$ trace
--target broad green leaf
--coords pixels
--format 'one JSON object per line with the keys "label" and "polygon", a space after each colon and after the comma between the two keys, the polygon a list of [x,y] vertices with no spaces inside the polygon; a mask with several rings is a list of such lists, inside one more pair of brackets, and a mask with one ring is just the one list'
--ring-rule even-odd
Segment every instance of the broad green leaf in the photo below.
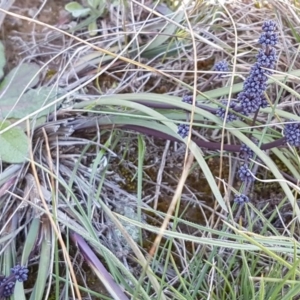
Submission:
{"label": "broad green leaf", "polygon": [[32,220],[28,233],[26,237],[24,247],[23,245],[22,260],[21,258],[22,263],[20,264],[25,265],[26,265],[28,261],[29,257],[33,250],[37,240],[41,222],[40,223],[40,218],[36,218]]}
{"label": "broad green leaf", "polygon": [[14,293],[14,299],[22,300],[26,300],[26,298],[24,288],[24,284],[23,282],[19,282],[17,281],[15,286]]}
{"label": "broad green leaf", "polygon": [[21,128],[17,127],[12,128],[9,130],[1,134],[1,130],[7,128],[11,123],[7,121],[2,121],[0,124],[0,160],[9,163],[20,163],[24,162],[28,153],[29,146],[27,137]]}
{"label": "broad green leaf", "polygon": [[98,10],[96,15],[98,14],[99,16],[99,13],[101,17],[103,15],[105,11],[106,5],[105,1],[101,0],[99,0],[96,7],[97,7],[97,11]]}
{"label": "broad green leaf", "polygon": [[47,280],[50,274],[51,266],[52,262],[53,264],[52,257],[53,257],[51,251],[53,241],[52,236],[52,231],[50,225],[47,224],[47,226],[44,226],[44,231],[43,229],[42,234],[44,238],[41,244],[40,259],[39,258],[38,269],[38,273],[33,290],[29,299],[31,300],[35,300],[44,299],[43,296],[47,287]]}
{"label": "broad green leaf", "polygon": [[80,4],[79,3],[74,1],[75,2],[71,2],[65,5],[65,10],[66,10],[71,13],[74,18],[83,17],[87,16],[90,12],[91,11],[90,8],[85,8]]}
{"label": "broad green leaf", "polygon": [[88,3],[91,7],[96,8],[101,4],[103,5],[104,4],[104,0],[88,0]]}
{"label": "broad green leaf", "polygon": [[[33,121],[31,121],[30,124],[29,123],[31,129],[36,128],[40,126],[44,125],[47,119],[47,117],[46,116],[42,116],[38,118],[33,119],[35,120]],[[25,132],[28,128],[28,122],[29,121],[25,120],[24,121],[20,123],[19,122],[17,126],[24,130]],[[20,119],[10,118],[5,119],[10,122],[12,124],[16,123]]]}
{"label": "broad green leaf", "polygon": [[[0,99],[0,114],[1,118],[18,119],[25,117],[29,114],[43,107],[47,103],[54,100],[57,95],[57,91],[50,87],[44,87],[37,89],[31,89],[24,94],[19,100],[19,94],[15,95],[17,94],[12,93],[13,95],[8,94],[8,95]],[[54,106],[51,106],[38,114],[38,117],[45,116],[54,109]]]}
{"label": "broad green leaf", "polygon": [[2,103],[3,98],[7,97],[18,96],[26,89],[28,89],[37,85],[39,81],[39,75],[38,75],[40,68],[37,64],[29,63],[24,63],[11,70],[1,83],[0,88],[0,98]]}
{"label": "broad green leaf", "polygon": [[4,74],[4,70],[3,69],[6,63],[5,52],[5,50],[2,42],[0,42],[0,78],[2,78]]}

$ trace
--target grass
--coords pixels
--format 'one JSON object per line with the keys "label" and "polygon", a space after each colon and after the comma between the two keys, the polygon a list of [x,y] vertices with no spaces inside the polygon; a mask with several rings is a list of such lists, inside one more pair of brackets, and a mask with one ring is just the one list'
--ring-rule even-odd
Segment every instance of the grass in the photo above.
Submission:
{"label": "grass", "polygon": [[[299,185],[299,150],[291,147],[275,147],[263,151],[259,147],[282,137],[283,124],[291,119],[299,121],[299,76],[298,47],[299,9],[292,2],[270,1],[258,9],[253,1],[239,1],[234,4],[209,4],[204,1],[196,1],[179,9],[173,1],[168,7],[157,1],[157,13],[136,1],[123,1],[118,7],[107,1],[107,14],[98,24],[99,36],[89,37],[87,25],[74,33],[39,23],[51,34],[41,37],[36,31],[22,54],[30,61],[34,56],[33,45],[44,64],[46,77],[40,84],[64,89],[63,95],[54,102],[64,101],[62,108],[56,110],[43,125],[34,128],[34,118],[38,111],[14,123],[11,128],[29,119],[32,127],[26,131],[31,147],[27,160],[22,164],[8,164],[2,161],[0,177],[0,266],[2,274],[9,275],[11,267],[18,263],[29,267],[29,281],[16,284],[14,299],[299,299]],[[234,99],[255,60],[259,48],[257,41],[266,14],[279,24],[278,61],[274,75],[269,78],[267,94],[273,106],[261,110],[252,126],[252,116],[241,121],[226,123],[202,107],[217,108],[221,99]],[[240,161],[235,152],[211,149],[200,146],[218,142],[222,146],[247,144],[257,156],[251,162],[258,166],[257,178],[249,195],[251,202],[240,207],[231,200],[240,190],[241,186],[236,177],[237,166]],[[225,58],[233,69],[221,79],[214,79],[213,64]],[[183,123],[192,125],[189,136],[183,140],[177,133],[177,125]],[[193,94],[193,105],[183,103],[181,99],[184,94]],[[253,143],[249,137],[250,130],[260,144]],[[45,43],[52,54],[41,51]],[[59,62],[59,67],[52,68],[53,61]],[[54,44],[63,40],[62,48]],[[7,12],[15,18],[26,18]]]}

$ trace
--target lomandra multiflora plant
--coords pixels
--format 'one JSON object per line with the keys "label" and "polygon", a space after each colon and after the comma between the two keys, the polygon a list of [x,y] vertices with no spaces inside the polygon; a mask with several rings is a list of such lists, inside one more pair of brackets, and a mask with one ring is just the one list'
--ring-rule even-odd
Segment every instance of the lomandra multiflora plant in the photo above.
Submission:
{"label": "lomandra multiflora plant", "polygon": [[[262,27],[262,33],[258,41],[261,47],[256,57],[256,62],[252,67],[248,76],[244,82],[242,91],[238,95],[236,99],[229,102],[225,100],[221,100],[221,106],[214,111],[216,115],[227,122],[229,122],[240,119],[252,117],[254,126],[259,109],[270,106],[265,96],[267,85],[268,76],[272,75],[274,69],[276,65],[277,59],[275,46],[278,42],[277,27],[276,22],[270,20],[265,22]],[[223,150],[238,152],[241,164],[237,173],[238,177],[243,183],[239,194],[235,195],[234,202],[241,204],[249,202],[248,192],[250,187],[254,181],[254,176],[257,166],[250,170],[250,160],[254,157],[253,152],[246,144],[236,145],[223,145]],[[280,146],[289,145],[295,147],[300,147],[300,123],[290,120],[285,126],[283,132],[283,137],[270,143],[260,145],[261,150],[265,150]],[[220,72],[220,74],[215,74],[213,78],[221,78],[228,70],[228,63],[224,60],[217,63],[214,67],[214,71]],[[191,127],[185,124],[178,124],[178,133],[183,139],[187,136]],[[197,143],[200,147],[204,147],[208,149],[220,149],[221,147],[216,143],[204,141],[198,141]],[[186,103],[192,104],[192,96],[184,96],[182,101]],[[202,109],[206,109],[204,105],[199,105]],[[252,139],[254,143],[258,144],[258,142]],[[213,112],[210,108],[206,110]]]}
{"label": "lomandra multiflora plant", "polygon": [[[275,47],[278,41],[277,30],[277,24],[273,21],[265,21],[262,27],[262,33],[259,39],[259,43],[262,47],[257,56],[257,61],[252,67],[249,75],[244,82],[242,91],[238,94],[237,101],[230,103],[229,108],[234,112],[229,112],[226,117],[225,108],[219,108],[216,113],[221,118],[227,118],[226,121],[232,121],[238,118],[234,111],[238,112],[239,114],[247,117],[252,114],[256,115],[260,109],[269,106],[264,94],[266,90],[268,75],[272,75],[272,71],[275,67],[277,59]],[[237,203],[242,204],[248,202],[249,200],[247,193],[251,185],[254,181],[253,173],[256,173],[253,169],[250,172],[249,165],[249,161],[253,156],[252,150],[242,143],[239,155],[243,162],[237,173],[239,178],[243,183],[241,193],[235,196],[234,201]],[[224,105],[229,105],[225,101]],[[222,67],[224,64],[222,61],[221,63]]]}
{"label": "lomandra multiflora plant", "polygon": [[[277,27],[276,23],[272,21],[266,21],[262,27],[263,32],[259,39],[259,42],[262,46],[257,56],[257,61],[252,67],[249,75],[244,82],[243,89],[238,95],[237,101],[231,101],[230,106],[231,110],[235,111],[245,116],[249,116],[250,114],[255,113],[261,108],[267,107],[268,103],[264,95],[267,87],[267,75],[271,75],[277,60],[276,51],[274,47],[277,43],[278,39],[276,31]],[[225,108],[220,107],[215,114],[223,118],[225,117]],[[231,121],[237,119],[237,115],[232,112],[229,112],[226,120]],[[214,69],[224,69],[224,60],[216,65],[220,65],[221,66]]]}
{"label": "lomandra multiflora plant", "polygon": [[[263,23],[262,32],[258,40],[260,45],[260,49],[256,57],[256,61],[251,68],[248,76],[244,81],[242,90],[235,99],[226,100],[222,100],[217,109],[196,99],[189,95],[184,95],[181,101],[187,105],[193,105],[214,114],[226,122],[245,119],[251,122],[250,127],[254,127],[260,109],[272,106],[272,101],[266,99],[267,80],[273,73],[277,63],[276,46],[278,42],[277,25],[275,21],[269,20]],[[186,122],[177,124],[177,136],[156,128],[155,126],[151,127],[144,126],[140,124],[121,124],[120,128],[128,130],[133,130],[160,138],[175,141],[181,141],[189,136],[190,132],[192,141],[201,148],[212,150],[234,152],[238,154],[241,162],[237,175],[243,183],[239,194],[235,196],[235,201],[242,204],[249,201],[248,192],[255,179],[253,175],[255,174],[258,164],[252,164],[255,159],[253,152],[248,146],[241,143],[233,144],[229,144],[204,140],[195,137],[192,122]],[[260,149],[264,151],[279,147],[287,147],[287,145],[294,147],[300,147],[300,122],[291,120],[287,120],[284,127],[282,137],[276,139],[270,142],[257,141],[252,138],[252,128],[247,135]],[[205,83],[205,87],[214,79],[219,80],[226,76],[229,70],[228,64],[225,59],[215,65],[213,70],[214,72],[210,79]],[[178,105],[174,105],[170,103],[147,100],[134,99],[135,102],[154,109],[179,109]],[[298,178],[294,178],[283,172],[280,172],[283,176],[293,183],[297,184]],[[75,108],[82,108],[84,104],[78,104]],[[189,109],[187,115],[187,120],[189,117]]]}

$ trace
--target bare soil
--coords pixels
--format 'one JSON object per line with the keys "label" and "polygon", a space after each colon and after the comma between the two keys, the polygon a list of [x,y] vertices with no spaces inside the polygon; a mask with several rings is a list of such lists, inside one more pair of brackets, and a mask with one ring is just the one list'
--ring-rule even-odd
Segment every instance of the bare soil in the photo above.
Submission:
{"label": "bare soil", "polygon": [[[46,35],[48,30],[47,27],[23,20],[15,16],[7,15],[1,28],[0,38],[3,42],[6,50],[6,57],[8,62],[6,68],[8,70],[17,65],[20,60],[28,56],[24,49],[24,44],[31,45],[36,35]],[[68,21],[68,15],[64,9],[64,5],[71,1],[65,0],[53,0],[49,1],[29,0],[16,0],[10,11],[21,16],[25,16],[31,18],[35,17],[35,20],[54,26],[61,26],[63,23]],[[43,2],[46,2],[44,6],[42,8]]]}

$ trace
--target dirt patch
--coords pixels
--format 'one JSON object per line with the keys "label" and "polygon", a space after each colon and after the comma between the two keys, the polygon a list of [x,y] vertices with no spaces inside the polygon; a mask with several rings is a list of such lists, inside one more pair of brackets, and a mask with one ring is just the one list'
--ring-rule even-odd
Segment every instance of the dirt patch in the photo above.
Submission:
{"label": "dirt patch", "polygon": [[[33,22],[29,22],[21,19],[16,16],[7,15],[1,28],[0,38],[3,42],[6,50],[7,65],[5,69],[10,70],[13,66],[17,65],[20,60],[28,56],[28,53],[24,52],[24,48],[28,50],[33,47],[36,42],[36,38],[48,34],[50,30],[45,26],[39,25]],[[46,4],[42,7],[43,1],[35,0],[16,0],[14,6],[9,10],[12,12],[19,15],[28,17],[47,24],[55,26],[60,26],[66,16],[66,12],[64,9],[64,5],[68,3],[68,0],[56,0],[46,1]]]}

